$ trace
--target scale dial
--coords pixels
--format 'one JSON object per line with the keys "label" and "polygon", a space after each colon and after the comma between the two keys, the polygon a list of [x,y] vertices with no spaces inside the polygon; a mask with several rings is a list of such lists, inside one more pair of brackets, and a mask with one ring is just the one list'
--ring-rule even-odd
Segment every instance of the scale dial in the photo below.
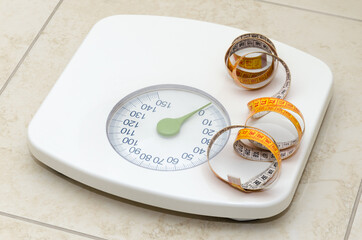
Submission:
{"label": "scale dial", "polygon": [[[181,85],[157,85],[150,87],[144,88],[130,94],[117,103],[109,115],[107,122],[107,135],[110,143],[118,154],[128,161],[134,164],[145,168],[163,171],[168,171],[188,169],[199,165],[207,161],[206,156],[207,147],[211,138],[221,129],[230,125],[230,119],[224,107],[214,98],[201,90]],[[230,135],[224,135],[213,148],[210,157],[214,156],[223,149]],[[167,126],[172,133],[168,134]],[[174,121],[164,121],[170,118]]]}

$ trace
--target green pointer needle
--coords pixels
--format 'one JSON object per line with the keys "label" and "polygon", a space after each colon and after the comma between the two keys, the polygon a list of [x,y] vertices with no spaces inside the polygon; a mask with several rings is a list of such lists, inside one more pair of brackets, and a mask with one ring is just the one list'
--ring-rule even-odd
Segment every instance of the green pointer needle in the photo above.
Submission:
{"label": "green pointer needle", "polygon": [[179,132],[182,125],[186,120],[192,116],[197,112],[210,105],[212,103],[211,102],[207,104],[194,111],[183,116],[178,118],[165,118],[159,121],[157,125],[157,131],[160,135],[167,136],[173,136],[177,134]]}

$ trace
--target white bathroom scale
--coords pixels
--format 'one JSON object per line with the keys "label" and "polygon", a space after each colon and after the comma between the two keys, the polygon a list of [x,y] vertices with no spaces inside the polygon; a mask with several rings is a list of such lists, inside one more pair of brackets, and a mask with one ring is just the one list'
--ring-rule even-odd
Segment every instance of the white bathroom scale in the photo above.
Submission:
{"label": "white bathroom scale", "polygon": [[[103,19],[94,26],[36,113],[28,128],[28,140],[31,153],[40,161],[59,172],[84,184],[117,196],[157,207],[193,214],[245,220],[268,218],[285,210],[290,204],[314,143],[331,97],[332,75],[328,66],[315,57],[282,43],[273,40],[279,56],[288,64],[291,74],[291,87],[286,99],[294,104],[304,115],[306,129],[300,146],[296,154],[283,161],[279,179],[263,192],[244,193],[219,180],[211,171],[206,160],[206,150],[211,137],[224,126],[244,124],[248,113],[247,103],[254,98],[271,96],[283,85],[285,72],[280,64],[273,81],[261,90],[249,91],[237,86],[228,74],[224,62],[224,56],[229,46],[236,37],[247,32],[242,30],[215,24],[186,19],[152,16],[119,15]],[[161,135],[156,129],[159,121],[167,117],[180,117],[187,113],[192,113],[177,132],[171,136]],[[263,164],[240,159],[240,163],[245,176],[254,171],[260,171]],[[221,140],[225,143],[215,146],[213,156],[220,157],[235,137],[231,133]]]}

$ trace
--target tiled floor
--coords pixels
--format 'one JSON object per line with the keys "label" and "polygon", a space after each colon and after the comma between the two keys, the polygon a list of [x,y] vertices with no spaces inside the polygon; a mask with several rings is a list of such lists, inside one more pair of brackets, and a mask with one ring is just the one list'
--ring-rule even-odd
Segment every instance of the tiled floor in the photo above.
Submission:
{"label": "tiled floor", "polygon": [[32,44],[32,41],[36,38],[38,33],[58,2],[56,0],[44,2],[45,1],[28,1],[18,0],[12,1],[8,0],[0,1],[0,47],[1,51],[0,56],[0,86],[3,86],[8,78],[12,77],[12,72],[17,69],[17,65]]}
{"label": "tiled floor", "polygon": [[[211,1],[193,0],[177,1],[155,0],[146,1],[100,0],[59,1],[21,0],[14,1],[2,0],[0,4],[0,89],[0,150],[0,239],[222,239],[344,239],[360,239],[362,235],[362,207],[360,198],[362,170],[360,138],[362,116],[360,91],[362,84],[360,80],[362,55],[362,2],[349,0],[340,5],[338,1],[303,1],[243,1],[231,0]],[[319,58],[331,67],[334,77],[333,97],[292,204],[284,213],[270,219],[239,223],[231,220],[196,216],[158,209],[108,195],[78,183],[46,167],[31,156],[26,144],[26,131],[28,123],[92,26],[100,19],[114,14],[138,14],[163,15],[195,19],[227,25],[249,31],[263,33],[271,38],[295,47]]]}
{"label": "tiled floor", "polygon": [[362,20],[361,7],[361,3],[357,0],[348,0],[344,1],[332,0],[318,0],[320,1],[306,0],[301,1],[295,0],[258,0],[266,3],[277,4],[305,10],[310,11],[317,12],[321,14],[332,15],[353,20]]}

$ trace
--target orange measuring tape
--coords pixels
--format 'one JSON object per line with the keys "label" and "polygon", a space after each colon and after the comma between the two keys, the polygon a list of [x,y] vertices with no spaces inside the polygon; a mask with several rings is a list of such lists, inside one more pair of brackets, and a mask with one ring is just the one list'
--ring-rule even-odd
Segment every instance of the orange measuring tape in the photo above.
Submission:
{"label": "orange measuring tape", "polygon": [[284,99],[288,93],[291,81],[291,76],[289,68],[287,65],[278,55],[275,47],[271,40],[261,34],[253,33],[248,34],[244,34],[236,38],[232,43],[225,55],[225,59],[224,60],[229,74],[237,85],[250,90],[253,90],[261,88],[269,84],[273,80],[279,63],[284,67],[286,74],[286,79],[281,89],[271,97],[282,99]]}
{"label": "orange measuring tape", "polygon": [[[263,190],[276,180],[281,167],[281,161],[293,155],[298,148],[304,132],[305,124],[303,116],[297,107],[291,103],[282,99],[272,98],[260,98],[252,100],[248,104],[250,113],[246,120],[245,125],[236,125],[227,127],[221,130],[212,138],[208,147],[207,156],[210,168],[215,175],[220,179],[233,187],[245,192],[251,192]],[[223,178],[212,166],[212,160],[210,160],[210,154],[213,145],[220,135],[234,128],[240,128],[234,142],[233,147],[237,155],[245,159],[254,161],[271,162],[270,166],[259,174],[254,177],[242,184],[239,177],[228,175],[227,178]],[[266,112],[275,112],[285,117],[293,124],[297,131],[298,137],[289,141],[277,142],[269,134],[262,130],[246,125],[249,119],[254,118],[259,113],[263,113]],[[251,145],[246,143],[242,140],[250,140]]]}
{"label": "orange measuring tape", "polygon": [[[294,154],[298,147],[300,143],[304,133],[305,129],[305,121],[303,116],[300,110],[296,106],[289,102],[285,100],[281,99],[264,97],[252,100],[248,103],[248,107],[250,111],[250,113],[246,120],[246,125],[249,119],[257,119],[269,112],[274,112],[279,114],[287,118],[294,126],[297,131],[298,137],[290,141],[278,142],[279,149],[282,149],[281,154],[282,159],[287,158]],[[296,118],[298,116],[299,120]]]}
{"label": "orange measuring tape", "polygon": [[[210,168],[215,175],[221,180],[227,183],[233,187],[245,192],[249,192],[258,191],[264,189],[276,180],[280,170],[281,163],[281,159],[279,150],[277,144],[273,138],[267,133],[259,129],[247,126],[241,125],[232,125],[234,126],[229,126],[219,131],[210,141],[207,152],[207,157]],[[240,178],[228,174],[227,178],[223,178],[212,166],[212,160],[210,160],[210,154],[213,145],[220,135],[234,128],[240,128],[237,135],[234,145],[244,139],[247,139],[255,141],[261,144],[270,151],[270,152],[274,157],[274,159],[268,168],[256,176],[244,183],[241,183]],[[233,148],[238,151],[235,147]],[[259,158],[261,157],[259,154]]]}
{"label": "orange measuring tape", "polygon": [[[210,141],[207,152],[207,158],[211,171],[220,179],[233,187],[245,192],[252,192],[264,190],[276,180],[280,172],[282,160],[290,157],[297,151],[304,133],[305,127],[305,122],[302,114],[298,108],[284,99],[288,93],[291,81],[291,76],[289,68],[285,62],[278,55],[275,46],[271,40],[263,35],[255,33],[250,33],[241,35],[234,40],[226,52],[224,60],[229,74],[237,85],[249,90],[253,90],[261,88],[267,85],[273,80],[279,63],[284,67],[286,74],[285,81],[281,89],[271,97],[264,97],[252,100],[247,105],[250,111],[244,125],[237,125],[229,126],[220,130]],[[234,176],[230,174],[223,175],[213,167],[213,162],[210,158],[212,147],[221,135],[233,129],[240,129],[237,134],[233,143],[233,149],[237,155],[247,160],[272,163],[265,170],[243,183],[241,181],[239,176]],[[295,139],[291,139],[286,141],[276,142],[271,135],[260,129],[247,125],[249,121],[258,119],[271,112],[277,113],[288,119],[293,125],[296,130],[298,135]]]}

